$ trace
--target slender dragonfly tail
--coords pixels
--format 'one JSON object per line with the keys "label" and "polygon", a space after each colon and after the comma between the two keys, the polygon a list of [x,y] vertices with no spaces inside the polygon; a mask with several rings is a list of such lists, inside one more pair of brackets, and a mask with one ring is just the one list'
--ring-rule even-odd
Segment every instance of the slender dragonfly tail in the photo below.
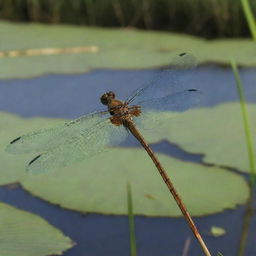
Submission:
{"label": "slender dragonfly tail", "polygon": [[154,163],[162,178],[166,184],[169,190],[179,207],[184,217],[188,223],[193,233],[199,242],[203,251],[206,256],[211,256],[211,255],[198,230],[186,207],[181,198],[167,174],[160,162],[153,151],[152,150],[132,121],[130,121],[125,124],[125,125],[129,130],[132,134],[140,143],[147,152],[150,157]]}

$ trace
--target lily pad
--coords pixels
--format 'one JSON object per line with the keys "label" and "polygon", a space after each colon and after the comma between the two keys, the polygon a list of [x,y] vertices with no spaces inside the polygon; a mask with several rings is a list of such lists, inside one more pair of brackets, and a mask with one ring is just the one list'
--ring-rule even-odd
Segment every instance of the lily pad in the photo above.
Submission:
{"label": "lily pad", "polygon": [[210,230],[210,234],[215,237],[217,237],[222,236],[226,234],[226,230],[224,228],[215,226],[212,226]]}
{"label": "lily pad", "polygon": [[[149,137],[150,142],[156,142],[163,138],[163,134],[169,141],[178,145],[187,152],[198,154],[203,154],[203,162],[223,166],[232,167],[245,172],[249,172],[249,163],[247,147],[242,117],[241,108],[239,103],[226,103],[210,108],[206,108],[194,109],[179,115],[162,126],[162,131],[161,135],[155,134]],[[255,138],[254,134],[256,129],[256,123],[255,119],[256,113],[256,104],[247,104],[251,127],[252,136]],[[254,147],[256,150],[256,141],[254,138]]]}
{"label": "lily pad", "polygon": [[[45,175],[31,175],[23,178],[21,182],[24,188],[31,193],[52,203],[57,204],[63,207],[84,212],[95,212],[107,214],[127,214],[126,193],[126,186],[127,182],[131,182],[133,189],[134,214],[140,215],[157,216],[181,216],[180,211],[176,205],[169,192],[152,162],[143,150],[135,149],[129,149],[113,148],[108,152],[91,158],[85,162],[70,166],[70,167],[59,169]],[[233,208],[237,205],[245,202],[248,195],[248,188],[246,182],[239,176],[223,169],[212,167],[207,167],[191,163],[186,163],[164,155],[158,155],[160,159],[185,202],[192,215],[201,215],[213,213],[229,208]]]}
{"label": "lily pad", "polygon": [[12,155],[5,152],[6,145],[7,145],[15,138],[19,136],[39,129],[48,127],[53,126],[64,121],[59,119],[36,118],[28,119],[24,119],[15,115],[5,113],[1,111],[0,116],[1,123],[0,121],[0,161],[1,165],[0,180],[0,185],[18,182],[22,177],[26,176],[26,172],[24,166],[24,164],[28,163],[36,154],[17,155]]}
{"label": "lily pad", "polygon": [[0,251],[0,255],[9,256],[31,256],[38,255],[36,256],[57,255],[62,255],[62,252],[72,247],[73,245],[72,241],[66,236],[65,236],[58,230],[49,224],[41,218],[35,215],[15,208],[2,203],[0,203],[0,238],[1,242]]}
{"label": "lily pad", "polygon": [[[0,24],[0,30],[4,37],[1,41],[0,50],[0,79],[30,77],[37,76],[48,73],[77,73],[86,72],[94,68],[122,69],[151,68],[170,64],[172,57],[178,52],[189,51],[197,57],[200,63],[217,62],[215,63],[229,64],[230,59],[236,59],[238,64],[243,65],[252,66],[256,66],[256,46],[252,39],[227,40],[229,39],[208,41],[192,36],[173,33],[155,32],[141,31],[133,29],[105,29],[75,26],[30,24],[2,22]],[[51,55],[52,50],[48,50],[48,54],[41,56],[26,56],[25,50],[36,49],[61,49],[72,48],[76,47],[92,47],[98,51],[63,54]],[[12,57],[18,53],[13,54],[7,53],[11,51],[21,51],[20,56]]]}
{"label": "lily pad", "polygon": [[[1,162],[4,167],[0,175],[1,182],[6,181],[12,182],[19,181],[25,189],[31,193],[52,203],[57,204],[63,207],[83,212],[94,212],[108,214],[127,214],[126,203],[126,185],[128,181],[133,185],[134,208],[134,214],[153,216],[181,216],[180,212],[151,160],[142,149],[135,149],[113,148],[107,153],[97,155],[85,161],[61,169],[57,169],[44,175],[27,175],[25,169],[27,162],[33,158],[31,154],[22,156],[18,155],[9,155],[4,151],[1,141]],[[159,157],[188,207],[192,215],[201,215],[214,213],[229,208],[233,208],[245,202],[248,196],[248,185],[242,177],[227,170],[215,167],[208,167],[197,164],[183,162],[160,153]],[[10,115],[12,130],[8,124],[8,115],[5,114],[6,127],[1,130],[5,142],[19,135],[43,126],[51,126],[64,120],[40,118],[24,119],[16,117],[16,126],[14,116]]]}

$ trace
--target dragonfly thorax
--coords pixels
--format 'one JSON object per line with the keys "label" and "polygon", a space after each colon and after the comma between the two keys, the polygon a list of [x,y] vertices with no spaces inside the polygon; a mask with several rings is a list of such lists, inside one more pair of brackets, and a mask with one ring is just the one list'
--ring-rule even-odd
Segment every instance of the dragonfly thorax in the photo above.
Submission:
{"label": "dragonfly thorax", "polygon": [[116,99],[112,99],[108,104],[108,110],[111,115],[117,115],[121,116],[127,114],[128,112],[128,108],[126,104],[125,104],[121,101]]}

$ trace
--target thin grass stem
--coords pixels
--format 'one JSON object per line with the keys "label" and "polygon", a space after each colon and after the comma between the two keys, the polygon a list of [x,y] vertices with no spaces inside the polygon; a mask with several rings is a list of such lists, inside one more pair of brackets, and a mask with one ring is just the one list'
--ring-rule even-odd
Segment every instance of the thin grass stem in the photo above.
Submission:
{"label": "thin grass stem", "polygon": [[238,256],[244,256],[245,254],[247,241],[252,220],[254,213],[253,196],[253,192],[251,189],[250,194],[250,196],[248,200],[246,205],[246,209],[243,220],[242,228],[242,232],[240,241],[239,245]]}
{"label": "thin grass stem", "polygon": [[249,119],[247,108],[244,94],[243,87],[239,74],[236,62],[233,60],[231,60],[231,65],[234,75],[236,82],[237,90],[239,95],[241,108],[245,133],[246,137],[247,148],[250,167],[250,181],[251,185],[254,185],[255,181],[255,166],[254,149],[252,136],[250,128],[250,124]]}
{"label": "thin grass stem", "polygon": [[131,252],[130,255],[132,256],[137,256],[136,243],[135,227],[134,220],[133,207],[132,192],[131,185],[128,181],[127,186],[127,196],[128,214],[129,225],[130,239],[130,248]]}
{"label": "thin grass stem", "polygon": [[242,7],[248,24],[251,34],[254,40],[255,42],[256,40],[256,19],[253,14],[252,9],[250,5],[249,0],[241,0]]}

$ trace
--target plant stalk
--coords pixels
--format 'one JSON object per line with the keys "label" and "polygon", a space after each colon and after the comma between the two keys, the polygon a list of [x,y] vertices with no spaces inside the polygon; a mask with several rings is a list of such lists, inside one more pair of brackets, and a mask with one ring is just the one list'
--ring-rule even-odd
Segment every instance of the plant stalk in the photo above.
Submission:
{"label": "plant stalk", "polygon": [[243,86],[240,78],[236,62],[233,60],[231,60],[231,66],[235,77],[237,89],[239,95],[241,108],[244,126],[245,133],[246,137],[247,147],[249,160],[250,168],[250,185],[253,186],[255,182],[255,175],[256,171],[255,168],[254,149],[252,135],[250,130],[250,126],[247,108],[244,94],[243,90]]}
{"label": "plant stalk", "polygon": [[134,222],[133,205],[132,197],[131,186],[129,182],[127,184],[127,195],[128,213],[129,226],[130,236],[130,244],[131,256],[135,256],[137,255],[136,244],[135,225]]}

